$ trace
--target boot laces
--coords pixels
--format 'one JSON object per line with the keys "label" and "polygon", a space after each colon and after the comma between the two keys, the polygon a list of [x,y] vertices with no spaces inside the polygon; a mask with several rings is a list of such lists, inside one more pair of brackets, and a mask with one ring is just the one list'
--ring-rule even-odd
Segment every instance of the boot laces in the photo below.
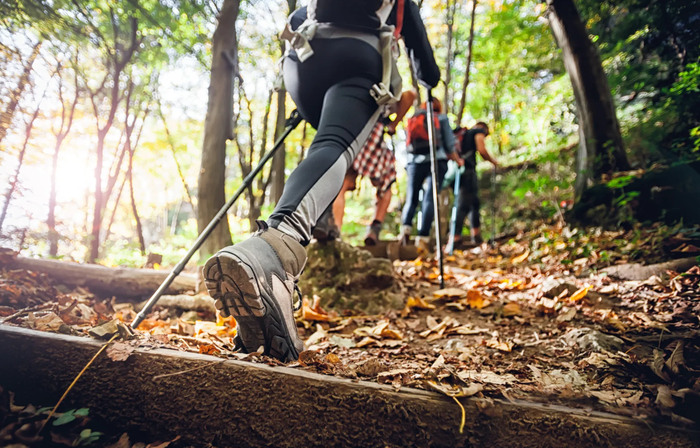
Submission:
{"label": "boot laces", "polygon": [[293,309],[295,312],[300,310],[302,308],[303,300],[303,296],[301,291],[296,281],[294,284],[294,290],[293,299],[296,298],[297,300],[293,304]]}

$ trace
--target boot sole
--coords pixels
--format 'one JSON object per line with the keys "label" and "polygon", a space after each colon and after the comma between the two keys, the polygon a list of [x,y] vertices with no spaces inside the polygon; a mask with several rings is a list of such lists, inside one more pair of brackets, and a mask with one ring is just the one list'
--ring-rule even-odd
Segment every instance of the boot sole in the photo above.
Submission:
{"label": "boot sole", "polygon": [[264,354],[286,362],[298,359],[298,353],[291,339],[278,303],[270,297],[258,278],[252,265],[237,254],[229,252],[220,252],[208,260],[204,268],[205,283],[211,297],[216,300],[215,305],[223,317],[234,316],[239,327],[239,335],[247,351],[254,351],[264,346]]}

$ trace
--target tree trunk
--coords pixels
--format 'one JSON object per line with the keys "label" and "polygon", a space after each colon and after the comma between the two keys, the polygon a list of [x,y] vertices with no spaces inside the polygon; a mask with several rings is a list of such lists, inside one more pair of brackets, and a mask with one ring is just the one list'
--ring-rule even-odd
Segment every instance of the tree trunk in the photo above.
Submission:
{"label": "tree trunk", "polygon": [[105,229],[105,234],[104,241],[107,242],[111,234],[111,228],[114,222],[118,206],[125,186],[128,179],[128,175],[127,177],[126,173],[117,194],[112,212],[110,216],[110,219]]}
{"label": "tree trunk", "polygon": [[477,0],[472,0],[471,20],[468,47],[468,55],[464,80],[462,85],[460,103],[457,114],[457,118],[456,122],[457,126],[461,126],[464,112],[466,106],[467,90],[470,80],[470,70],[472,62],[473,52],[474,33],[475,21],[475,12],[477,4]]}
{"label": "tree trunk", "polygon": [[8,105],[4,111],[0,114],[0,143],[5,138],[12,123],[13,117],[25,88],[29,84],[29,80],[31,73],[33,64],[40,53],[42,42],[38,42],[33,48],[32,52],[29,57],[22,73],[15,88],[10,95],[10,100]]}
{"label": "tree trunk", "polygon": [[60,149],[63,139],[61,138],[57,138],[52,161],[52,166],[51,181],[49,201],[49,207],[47,221],[48,233],[50,246],[49,251],[49,255],[53,257],[57,256],[58,250],[58,235],[56,231],[56,221],[55,217],[56,199],[57,194],[56,189],[56,181],[58,158]]}
{"label": "tree trunk", "polygon": [[[271,199],[276,203],[278,203],[282,195],[286,178],[286,144],[282,145],[273,158],[271,175],[272,179]],[[286,90],[282,89],[278,91],[277,100],[277,115],[275,132],[274,136],[275,142],[282,135],[285,129],[286,117],[286,107],[285,103],[286,97]]]}
{"label": "tree trunk", "polygon": [[[212,40],[213,55],[210,80],[208,105],[205,126],[200,175],[198,181],[198,204],[197,219],[199,232],[203,231],[225,203],[226,142],[233,137],[232,123],[233,115],[233,81],[237,73],[237,40],[235,23],[238,16],[240,0],[224,0],[218,24]],[[200,253],[203,258],[212,254],[221,248],[232,244],[228,221],[224,217],[202,246]]]}
{"label": "tree trunk", "polygon": [[[56,223],[55,214],[57,190],[56,180],[57,172],[58,158],[61,147],[65,139],[70,132],[73,122],[75,112],[80,95],[78,76],[76,67],[74,65],[74,97],[67,118],[66,115],[66,106],[63,100],[62,80],[59,65],[57,69],[57,74],[59,78],[59,97],[62,109],[61,122],[58,131],[54,131],[56,140],[52,162],[51,184],[50,188],[49,207],[47,219],[48,234],[49,240],[49,256],[56,257],[58,253],[58,242],[59,236],[56,230]],[[77,62],[77,53],[76,55],[76,64]]]}
{"label": "tree trunk", "polygon": [[134,150],[129,147],[129,164],[127,176],[129,181],[130,189],[130,196],[132,209],[136,223],[136,227],[137,235],[139,243],[140,250],[143,256],[147,255],[146,254],[146,250],[145,241],[143,234],[143,230],[141,221],[138,212],[135,197],[133,181],[133,158]]}
{"label": "tree trunk", "polygon": [[626,156],[614,102],[600,58],[596,48],[589,38],[588,33],[572,0],[547,0],[549,23],[556,42],[561,49],[565,67],[572,83],[578,112],[580,141],[577,157],[577,176],[575,188],[577,199],[592,179],[600,179],[602,175],[631,168]]}
{"label": "tree trunk", "polygon": [[18,163],[13,177],[9,185],[6,193],[2,211],[0,213],[0,230],[1,232],[9,206],[9,204],[16,189],[19,179],[20,171],[22,167],[26,151],[33,127],[35,121],[40,111],[40,102],[27,125],[24,142],[18,157]]}
{"label": "tree trunk", "polygon": [[196,216],[196,210],[194,202],[191,193],[180,164],[177,158],[175,147],[175,143],[174,139],[171,134],[165,117],[162,110],[162,106],[160,100],[157,100],[158,112],[161,119],[162,120],[168,141],[177,170],[188,200]]}
{"label": "tree trunk", "polygon": [[95,195],[93,214],[93,219],[90,240],[90,250],[88,262],[93,264],[97,259],[99,255],[100,235],[102,216],[103,201],[102,182],[102,173],[104,150],[104,141],[107,133],[99,130],[98,134],[97,155],[95,170]]}
{"label": "tree trunk", "polygon": [[[150,296],[159,286],[170,273],[166,270],[158,271],[147,269],[121,268],[110,268],[102,266],[61,261],[29,258],[19,256],[2,267],[9,269],[19,269],[45,273],[58,284],[69,286],[78,286],[87,287],[91,292],[105,296],[130,297],[142,298],[144,296]],[[197,291],[197,277],[191,274],[181,273],[169,288],[167,292],[171,294],[183,294],[189,291]]]}
{"label": "tree trunk", "polygon": [[455,14],[456,12],[457,0],[447,0],[447,15],[446,19],[447,31],[447,52],[446,61],[445,84],[444,103],[443,110],[445,114],[452,110],[450,103],[451,97],[450,86],[452,78],[451,74],[453,58],[453,44],[454,22]]}
{"label": "tree trunk", "polygon": [[[286,179],[286,144],[282,145],[273,158],[272,162],[272,166],[270,174],[271,178],[271,200],[277,205],[282,195]],[[282,135],[285,129],[286,119],[286,90],[283,88],[278,91],[277,100],[277,115],[274,137],[275,142]],[[287,0],[290,15],[296,8],[297,4],[297,0]],[[280,41],[280,46],[283,54],[285,50],[285,45],[284,41]]]}

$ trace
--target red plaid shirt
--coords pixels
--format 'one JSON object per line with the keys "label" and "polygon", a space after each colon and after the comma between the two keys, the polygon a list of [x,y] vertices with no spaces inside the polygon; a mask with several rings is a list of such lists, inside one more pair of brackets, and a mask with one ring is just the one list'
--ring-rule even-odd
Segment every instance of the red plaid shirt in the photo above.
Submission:
{"label": "red plaid shirt", "polygon": [[395,157],[393,153],[387,146],[384,140],[384,123],[378,122],[373,129],[367,141],[353,163],[352,168],[360,176],[369,178],[372,184],[377,190],[377,197],[382,197],[386,191],[390,189],[392,184],[396,181],[397,175],[395,167]]}

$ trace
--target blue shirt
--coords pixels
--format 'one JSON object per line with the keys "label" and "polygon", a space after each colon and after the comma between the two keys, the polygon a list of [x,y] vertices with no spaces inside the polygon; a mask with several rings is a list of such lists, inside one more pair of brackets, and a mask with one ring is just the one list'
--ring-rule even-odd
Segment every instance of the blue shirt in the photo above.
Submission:
{"label": "blue shirt", "polygon": [[[438,139],[438,147],[436,153],[436,160],[447,160],[447,154],[453,153],[455,150],[456,141],[450,125],[448,117],[444,114],[438,114],[438,118],[440,126],[440,130],[441,138]],[[407,163],[419,164],[426,163],[430,163],[430,154],[413,154],[409,153],[407,159]]]}

